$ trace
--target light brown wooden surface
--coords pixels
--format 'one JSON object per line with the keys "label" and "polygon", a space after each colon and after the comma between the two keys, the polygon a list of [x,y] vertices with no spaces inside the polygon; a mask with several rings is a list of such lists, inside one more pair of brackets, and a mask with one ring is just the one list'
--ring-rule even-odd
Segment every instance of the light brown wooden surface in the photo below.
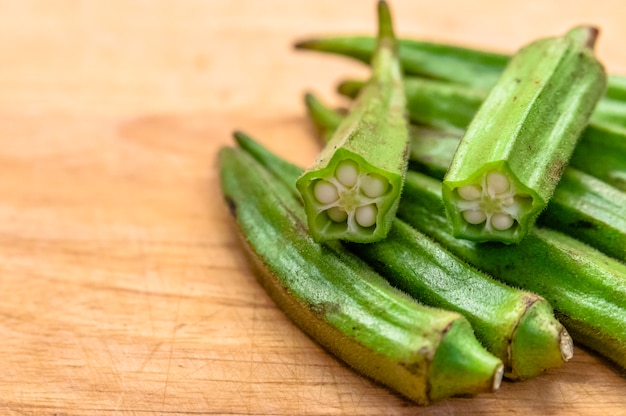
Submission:
{"label": "light brown wooden surface", "polygon": [[[348,370],[294,327],[258,286],[242,254],[219,190],[215,158],[218,147],[231,143],[231,130],[244,129],[281,154],[303,165],[312,160],[317,149],[301,103],[303,91],[313,89],[329,102],[340,102],[332,91],[342,77],[367,74],[362,66],[345,60],[291,50],[294,41],[315,34],[374,33],[374,1],[241,1],[142,1],[0,0],[0,415],[354,415],[407,414],[457,415],[508,414],[626,415],[626,378],[603,360],[578,348],[573,362],[536,379],[520,383],[504,383],[498,393],[450,400],[422,409]],[[392,2],[400,35],[453,42],[511,52],[536,37],[557,34],[580,22],[594,23],[603,28],[597,51],[611,72],[626,74],[625,24],[626,3],[618,1],[570,2],[456,1],[420,2],[407,0]]]}

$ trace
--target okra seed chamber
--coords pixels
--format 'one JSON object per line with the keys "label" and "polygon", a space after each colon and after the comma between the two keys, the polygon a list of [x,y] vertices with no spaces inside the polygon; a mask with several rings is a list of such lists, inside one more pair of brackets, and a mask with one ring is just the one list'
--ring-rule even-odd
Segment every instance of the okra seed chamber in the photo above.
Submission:
{"label": "okra seed chamber", "polygon": [[361,172],[357,163],[348,159],[338,163],[333,176],[318,180],[312,183],[312,190],[320,222],[327,222],[326,227],[333,227],[342,226],[352,229],[356,227],[368,228],[376,225],[379,208],[378,204],[380,200],[391,188],[389,181],[380,174]]}
{"label": "okra seed chamber", "polygon": [[470,225],[478,225],[482,224],[486,231],[497,230],[502,231],[511,229],[516,226],[518,220],[525,212],[525,208],[532,203],[531,197],[517,192],[513,181],[506,174],[496,171],[489,171],[480,178],[479,183],[470,184],[461,186],[456,189],[456,199],[455,203],[463,218]]}

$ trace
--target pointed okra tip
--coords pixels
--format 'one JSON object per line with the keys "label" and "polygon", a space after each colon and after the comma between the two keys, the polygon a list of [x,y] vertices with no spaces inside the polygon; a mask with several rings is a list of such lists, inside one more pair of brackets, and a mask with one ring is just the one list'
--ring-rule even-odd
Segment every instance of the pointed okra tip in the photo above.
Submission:
{"label": "pointed okra tip", "polygon": [[599,35],[599,30],[597,27],[588,25],[580,25],[582,26],[577,26],[571,29],[567,32],[566,37],[570,39],[580,46],[593,50],[596,42]]}
{"label": "pointed okra tip", "polygon": [[385,0],[379,0],[377,9],[378,15],[378,38],[392,38],[396,36],[394,34],[392,18],[390,8],[388,4]]}
{"label": "pointed okra tip", "polygon": [[573,341],[566,329],[554,316],[553,311],[547,301],[540,299],[531,304],[520,320],[514,333],[510,347],[510,353],[512,366],[509,378],[522,380],[537,376],[547,370],[559,367],[573,357],[574,351]]}
{"label": "pointed okra tip", "polygon": [[448,329],[438,347],[431,365],[428,384],[429,390],[429,397],[434,401],[442,398],[463,395],[473,395],[485,392],[492,392],[498,390],[502,381],[504,370],[502,361],[487,351],[474,336],[470,324],[464,320],[458,320]]}
{"label": "pointed okra tip", "polygon": [[452,184],[444,180],[443,195],[449,217],[451,218],[454,234],[458,237],[476,241],[500,241],[506,243],[517,243],[526,235],[529,224],[538,210],[535,198],[529,190],[525,189],[507,169],[497,169],[493,168],[481,173],[475,177],[461,182]]}

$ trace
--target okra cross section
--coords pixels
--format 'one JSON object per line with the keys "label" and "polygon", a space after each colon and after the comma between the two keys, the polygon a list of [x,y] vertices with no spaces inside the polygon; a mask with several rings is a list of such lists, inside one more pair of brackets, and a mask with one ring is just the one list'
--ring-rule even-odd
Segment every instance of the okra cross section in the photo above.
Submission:
{"label": "okra cross section", "polygon": [[[318,234],[318,239],[323,239],[322,234],[327,239],[340,238],[344,239],[351,235],[353,239],[368,239],[376,233],[377,227],[382,229],[381,222],[385,220],[384,213],[389,212],[391,205],[395,205],[402,185],[402,176],[390,174],[377,169],[357,155],[347,153],[345,157],[337,157],[324,169],[308,175],[306,179],[310,179],[306,187],[302,188],[302,194],[308,210],[309,218],[313,217],[311,231]],[[340,151],[340,155],[348,152]]]}
{"label": "okra cross section", "polygon": [[385,2],[380,2],[378,7],[379,19],[378,45],[371,64],[372,74],[354,102],[347,117],[343,120],[312,166],[295,183],[302,196],[311,234],[317,242],[337,239],[363,243],[377,241],[385,237],[390,229],[399,201],[403,181],[407,167],[410,141],[405,113],[406,104],[401,69],[397,54],[397,45],[388,8]]}
{"label": "okra cross section", "polygon": [[461,217],[455,217],[456,222],[455,226],[466,234],[482,234],[499,235],[503,238],[510,236],[515,236],[520,233],[520,226],[528,215],[532,212],[533,202],[531,191],[527,189],[510,174],[507,169],[489,169],[457,187],[449,196]]}
{"label": "okra cross section", "polygon": [[594,107],[604,92],[606,85],[606,73],[592,52],[597,32],[595,28],[582,26],[571,29],[565,36],[536,40],[516,53],[472,120],[455,153],[443,183],[443,194],[446,210],[453,226],[455,236],[476,241],[500,241],[506,243],[520,243],[551,198],[581,134],[587,125]]}

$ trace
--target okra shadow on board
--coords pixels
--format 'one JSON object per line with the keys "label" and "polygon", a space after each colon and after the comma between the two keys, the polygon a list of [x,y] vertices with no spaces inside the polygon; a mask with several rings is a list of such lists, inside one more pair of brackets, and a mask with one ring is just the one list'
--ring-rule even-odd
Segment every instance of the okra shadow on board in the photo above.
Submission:
{"label": "okra shadow on board", "polygon": [[571,157],[580,136],[587,125],[595,106],[606,89],[606,75],[603,67],[594,55],[593,48],[598,32],[594,27],[580,26],[572,29],[563,36],[537,40],[524,47],[516,53],[470,123],[456,151],[443,183],[443,196],[447,212],[457,237],[475,241],[498,241],[506,243],[519,243],[533,226],[539,214],[545,209]]}
{"label": "okra shadow on board", "polygon": [[[467,319],[473,327],[477,337],[487,350],[502,360],[506,377],[513,380],[527,379],[538,375],[549,369],[561,366],[572,357],[573,347],[571,338],[561,323],[556,320],[548,302],[540,296],[504,285],[462,262],[429,238],[396,219],[386,239],[368,244],[347,243],[348,249],[376,270],[395,287],[407,293],[415,299],[429,306],[441,308],[459,313]],[[273,176],[275,181],[280,181],[292,198],[298,195],[291,185],[298,175],[298,167],[277,156],[243,133],[236,133],[235,138],[240,147],[266,168]],[[302,206],[295,206],[294,210],[302,210]]]}
{"label": "okra shadow on board", "polygon": [[401,67],[397,55],[397,44],[387,3],[381,0],[378,4],[378,31],[377,46],[371,62],[371,76],[351,106],[348,116],[343,120],[312,166],[305,171],[297,181],[297,187],[302,195],[310,231],[315,241],[342,240],[364,243],[378,241],[386,236],[390,228],[398,206],[408,161],[409,140],[407,128],[406,107]]}
{"label": "okra shadow on board", "polygon": [[219,153],[221,188],[257,272],[257,277],[264,288],[286,315],[316,342],[357,371],[422,405],[453,396],[492,392],[499,387],[502,376],[502,362],[483,348],[475,337],[468,321],[457,313],[423,306],[393,287],[381,276],[337,242],[316,243],[306,231],[304,210],[295,195],[292,184],[283,184],[247,153],[239,149],[223,148]]}

